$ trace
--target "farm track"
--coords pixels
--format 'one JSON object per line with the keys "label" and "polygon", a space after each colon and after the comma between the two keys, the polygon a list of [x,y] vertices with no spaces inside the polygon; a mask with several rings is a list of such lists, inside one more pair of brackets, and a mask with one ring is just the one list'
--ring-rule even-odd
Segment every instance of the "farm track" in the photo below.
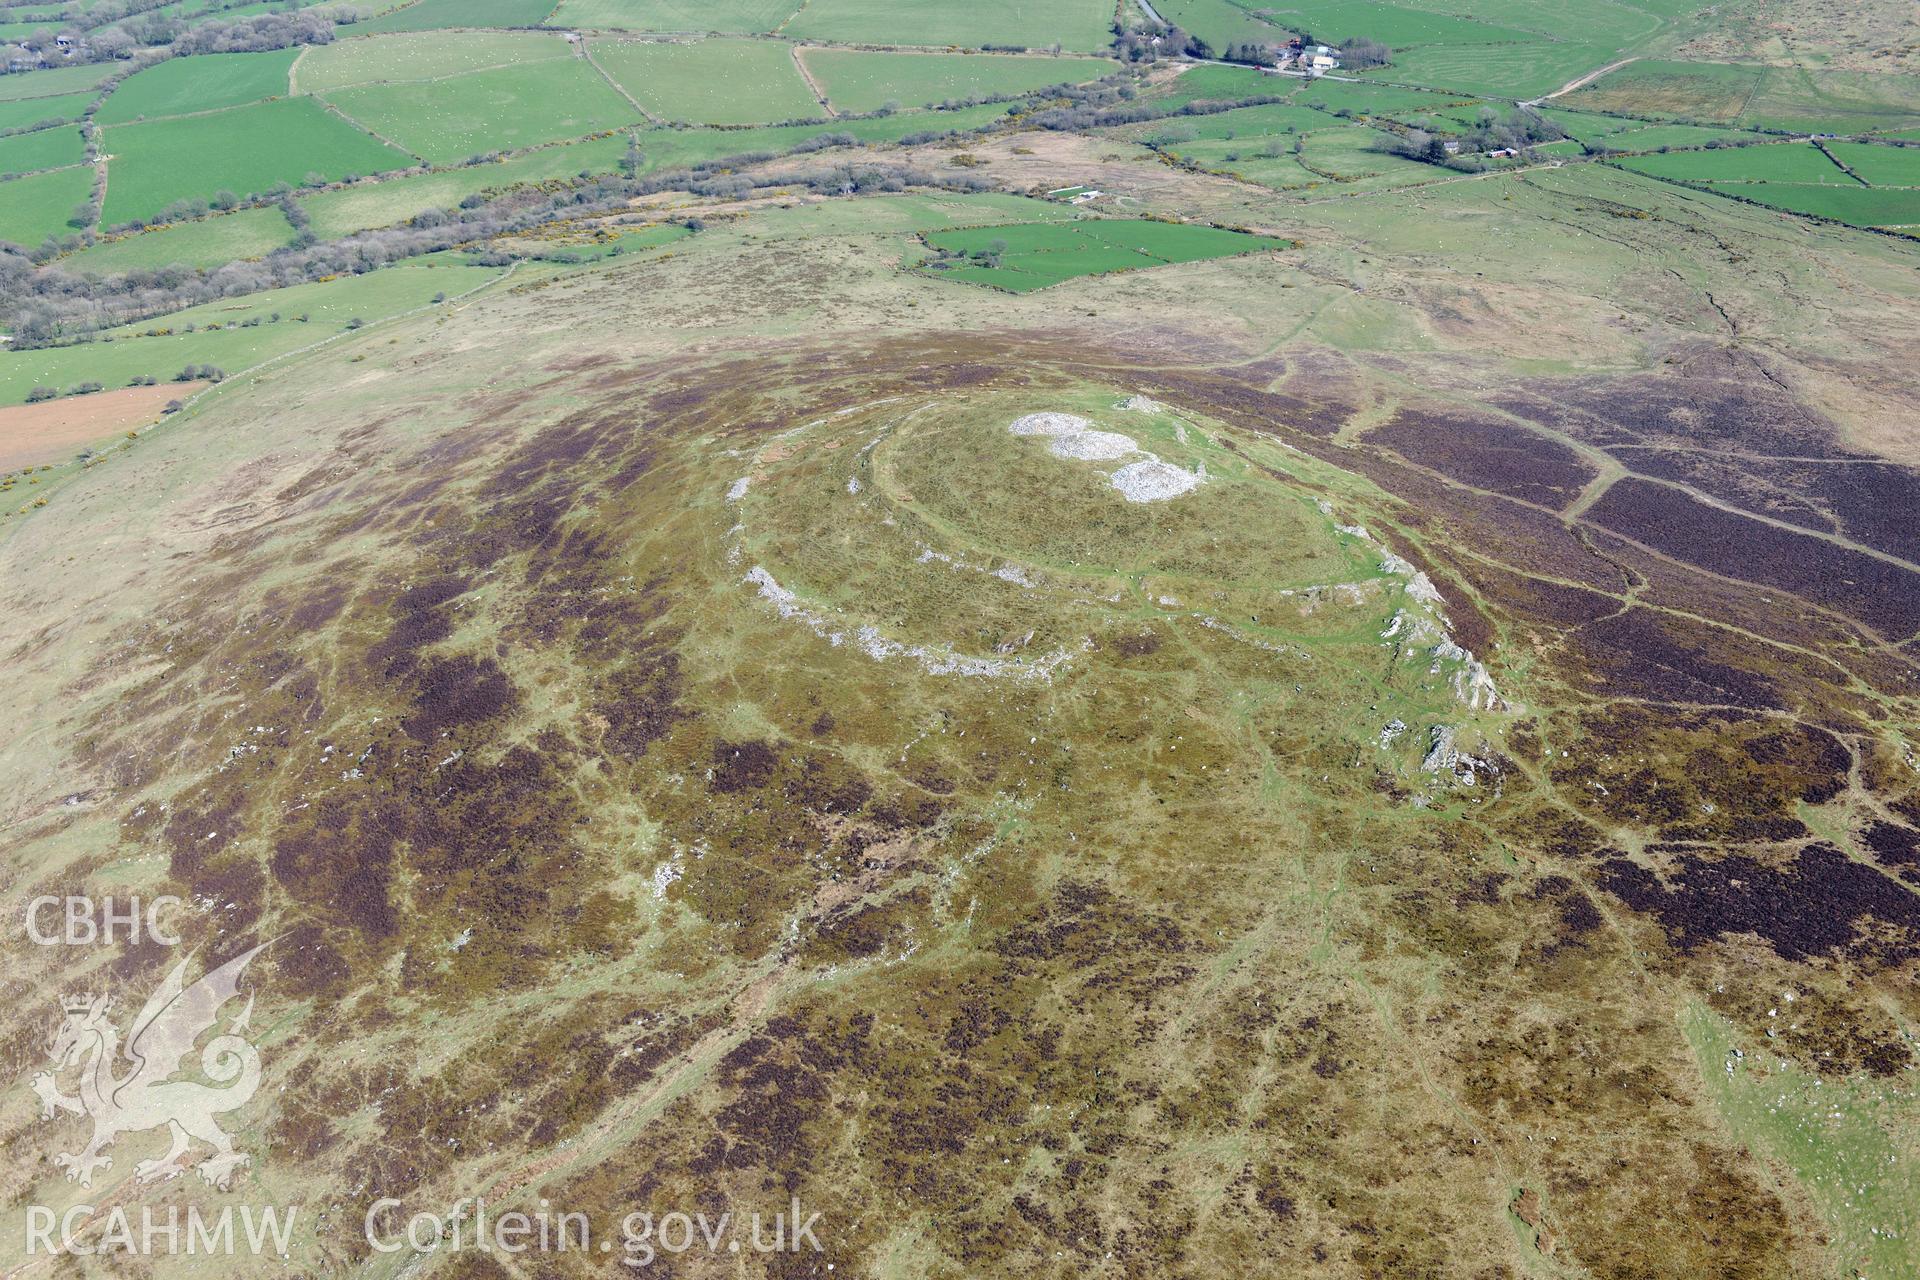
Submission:
{"label": "farm track", "polygon": [[1639,60],[1639,55],[1622,59],[1577,78],[1551,93],[1522,104],[1526,105],[1555,99],[1572,92],[1632,62]]}

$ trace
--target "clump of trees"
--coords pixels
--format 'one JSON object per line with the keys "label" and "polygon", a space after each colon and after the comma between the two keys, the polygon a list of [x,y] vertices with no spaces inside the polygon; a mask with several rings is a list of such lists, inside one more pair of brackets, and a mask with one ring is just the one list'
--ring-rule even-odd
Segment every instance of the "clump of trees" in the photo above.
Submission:
{"label": "clump of trees", "polygon": [[1375,39],[1364,37],[1350,37],[1336,46],[1341,50],[1340,59],[1344,67],[1357,70],[1387,65],[1392,54],[1389,46]]}
{"label": "clump of trees", "polygon": [[934,255],[920,264],[927,269],[942,271],[970,265],[997,269],[1002,263],[1002,257],[1009,250],[1008,241],[996,238],[983,247],[972,251],[947,248],[937,248]]}
{"label": "clump of trees", "polygon": [[1149,63],[1163,58],[1188,57],[1207,59],[1213,57],[1213,51],[1206,40],[1176,25],[1144,23],[1133,27],[1117,26],[1113,45],[1116,55],[1126,62]]}
{"label": "clump of trees", "polygon": [[[1413,127],[1386,145],[1385,149],[1405,157],[1465,171],[1477,171],[1485,167],[1484,157],[1488,152],[1508,150],[1525,155],[1534,148],[1567,137],[1564,130],[1530,107],[1521,106],[1502,114],[1491,108],[1482,108],[1474,124],[1452,140],[1430,131],[1430,122],[1416,121]],[[1449,140],[1456,144],[1456,150],[1448,151]]]}
{"label": "clump of trees", "polygon": [[1227,61],[1265,67],[1278,67],[1282,60],[1278,48],[1270,43],[1250,42],[1237,42],[1227,46],[1222,58]]}

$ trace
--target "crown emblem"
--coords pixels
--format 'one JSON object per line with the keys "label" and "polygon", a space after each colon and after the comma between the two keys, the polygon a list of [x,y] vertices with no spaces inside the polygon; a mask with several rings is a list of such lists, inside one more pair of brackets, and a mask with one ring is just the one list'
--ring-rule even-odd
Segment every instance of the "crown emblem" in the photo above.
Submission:
{"label": "crown emblem", "polygon": [[61,1000],[62,1008],[68,1012],[84,1012],[91,1008],[94,998],[88,994],[62,995]]}

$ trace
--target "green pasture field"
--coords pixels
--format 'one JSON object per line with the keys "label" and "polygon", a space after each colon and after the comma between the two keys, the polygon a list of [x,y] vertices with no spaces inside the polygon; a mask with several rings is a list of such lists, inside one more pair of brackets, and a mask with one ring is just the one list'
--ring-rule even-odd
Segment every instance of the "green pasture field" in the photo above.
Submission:
{"label": "green pasture field", "polygon": [[1326,184],[1328,180],[1304,166],[1292,152],[1289,144],[1250,146],[1224,142],[1202,141],[1179,149],[1176,153],[1182,160],[1197,164],[1210,171],[1227,173],[1243,181],[1281,191],[1300,191]]}
{"label": "green pasture field", "polygon": [[1603,141],[1607,147],[1628,152],[1651,151],[1661,147],[1687,148],[1704,146],[1714,141],[1761,144],[1777,140],[1766,135],[1738,130],[1686,125],[1653,125],[1620,131],[1596,140]]}
{"label": "green pasture field", "polygon": [[112,62],[72,67],[64,67],[0,76],[0,103],[65,95],[93,88],[122,68]]}
{"label": "green pasture field", "polygon": [[1344,192],[1401,186],[1432,181],[1448,176],[1447,171],[1381,150],[1394,137],[1380,130],[1360,126],[1330,131],[1318,131],[1306,136],[1302,161],[1306,168],[1320,174],[1332,174],[1339,184],[1328,188]]}
{"label": "green pasture field", "polygon": [[293,232],[279,208],[247,209],[168,226],[101,242],[61,259],[62,268],[82,274],[99,275],[180,265],[210,269],[237,260],[261,257],[292,242]]}
{"label": "green pasture field", "polygon": [[973,263],[945,269],[923,268],[930,275],[947,276],[1024,293],[1079,277],[1291,247],[1288,241],[1213,228],[1139,220],[1084,220],[1072,222],[990,226],[926,234],[926,242],[937,250],[972,253],[990,250],[997,242],[1005,245],[997,266]]}
{"label": "green pasture field", "polygon": [[1044,50],[1057,41],[1073,52],[1101,51],[1109,47],[1114,8],[1110,0],[1051,0],[1043,5],[1024,0],[969,0],[964,4],[947,0],[810,0],[779,32],[793,39],[904,45],[1018,45]]}
{"label": "green pasture field", "polygon": [[289,94],[289,69],[301,50],[290,49],[259,53],[206,54],[171,59],[133,75],[115,88],[94,118],[103,126],[230,108]]}
{"label": "green pasture field", "polygon": [[1117,70],[1119,65],[1106,59],[924,53],[896,53],[807,47],[798,53],[837,111],[870,112],[891,103],[911,107],[970,97],[1017,94],[1061,83],[1077,83],[1098,79]]}
{"label": "green pasture field", "polygon": [[37,246],[48,236],[64,234],[71,229],[65,223],[76,207],[88,199],[95,178],[92,166],[79,166],[0,182],[0,240],[16,243],[30,248]]}
{"label": "green pasture field", "polygon": [[55,122],[66,123],[77,120],[97,95],[91,91],[48,98],[39,98],[0,102],[0,129],[12,129]]}
{"label": "green pasture field", "polygon": [[533,27],[541,25],[553,7],[551,0],[418,0],[418,2],[354,25],[351,29],[355,35],[433,30],[450,28]]}
{"label": "green pasture field", "polygon": [[1716,184],[1712,189],[1792,212],[1818,216],[1860,227],[1920,227],[1920,189],[1819,185],[1797,185],[1784,183]]}
{"label": "green pasture field", "polygon": [[1272,5],[1248,4],[1265,12],[1273,23],[1288,30],[1309,32],[1317,42],[1331,44],[1356,36],[1374,38],[1396,49],[1429,44],[1478,44],[1539,41],[1541,32],[1492,25],[1487,22],[1368,0],[1280,0]]}
{"label": "green pasture field", "polygon": [[1569,106],[1726,123],[1735,123],[1758,87],[1764,68],[1752,65],[1668,62],[1655,60],[1640,60],[1618,69],[1559,100]]}
{"label": "green pasture field", "polygon": [[1541,42],[1525,44],[1430,45],[1395,54],[1391,65],[1364,73],[1375,78],[1515,100],[1531,99],[1551,92],[1605,63],[1614,50],[1611,46],[1579,42]]}
{"label": "green pasture field", "polygon": [[700,124],[746,124],[821,117],[824,113],[793,62],[792,46],[777,41],[719,37],[686,42],[596,40],[591,46],[594,59],[627,93],[663,119]]}
{"label": "green pasture field", "polygon": [[1236,141],[1252,146],[1264,139],[1290,139],[1295,134],[1321,129],[1345,127],[1348,123],[1326,111],[1276,102],[1205,115],[1172,117],[1128,127],[1129,134],[1176,150],[1184,143],[1196,141]]}
{"label": "green pasture field", "polygon": [[[1569,11],[1563,0],[1406,0],[1405,7],[1468,18],[1482,23],[1539,33],[1558,38],[1573,38]],[[1609,42],[1624,46],[1656,33],[1664,23],[1662,18],[1675,15],[1659,13],[1658,7],[1633,0],[1582,0],[1577,11],[1577,34],[1579,39],[1597,43]],[[1699,6],[1691,0],[1673,0],[1675,6],[1686,6],[1679,12],[1690,13]],[[1364,29],[1336,34],[1371,34]]]}
{"label": "green pasture field", "polygon": [[636,122],[640,114],[583,59],[567,59],[474,72],[428,83],[359,86],[329,94],[327,100],[357,122],[434,163],[449,163],[496,150],[508,150],[596,133]]}
{"label": "green pasture field", "polygon": [[1344,109],[1358,114],[1399,116],[1409,113],[1439,113],[1458,106],[1478,107],[1482,103],[1477,94],[1416,89],[1387,84],[1319,79],[1307,83],[1292,100],[1303,105],[1320,104],[1331,110]]}
{"label": "green pasture field", "polygon": [[1290,34],[1277,18],[1273,23],[1262,21],[1246,8],[1227,0],[1165,0],[1164,4],[1156,1],[1155,8],[1167,21],[1205,38],[1216,52],[1223,51],[1232,44],[1245,41],[1268,43],[1283,40]]}
{"label": "green pasture field", "polygon": [[1856,181],[1813,146],[1805,143],[1784,143],[1741,148],[1637,157],[1619,162],[1625,167],[1651,176],[1697,182],[1778,182],[1856,186]]}
{"label": "green pasture field", "polygon": [[193,117],[117,126],[104,131],[103,153],[111,157],[104,223],[114,225],[155,214],[179,199],[210,196],[224,189],[243,195],[267,191],[282,181],[299,185],[310,173],[329,179],[407,167],[412,160],[329,113],[315,99],[284,99]]}
{"label": "green pasture field", "polygon": [[85,143],[77,127],[67,125],[36,132],[0,137],[0,174],[21,174],[78,164],[84,159]]}
{"label": "green pasture field", "polygon": [[1836,142],[1824,143],[1825,148],[1874,187],[1920,187],[1920,148],[1905,148],[1863,143]]}
{"label": "green pasture field", "polygon": [[309,48],[294,72],[299,92],[318,95],[353,86],[383,82],[432,80],[479,70],[572,57],[572,49],[560,35],[528,32],[436,32],[399,34],[344,40]]}
{"label": "green pasture field", "polygon": [[[212,364],[231,374],[340,334],[355,317],[369,323],[429,304],[436,294],[458,295],[502,274],[500,269],[471,266],[454,256],[438,255],[364,274],[218,301],[110,331],[112,339],[68,347],[0,353],[0,405],[23,403],[34,385],[65,387],[96,380],[110,387],[128,386],[137,375],[169,381],[187,364]],[[257,317],[261,323],[252,327],[229,327]],[[188,324],[197,326],[196,333],[183,332]]]}
{"label": "green pasture field", "polygon": [[1255,69],[1203,63],[1192,67],[1150,94],[1154,101],[1180,105],[1195,101],[1237,101],[1254,97],[1286,97],[1300,91],[1305,82],[1300,79],[1271,75]]}
{"label": "green pasture field", "polygon": [[650,32],[747,34],[772,32],[800,6],[787,0],[561,0],[548,25],[572,29]]}

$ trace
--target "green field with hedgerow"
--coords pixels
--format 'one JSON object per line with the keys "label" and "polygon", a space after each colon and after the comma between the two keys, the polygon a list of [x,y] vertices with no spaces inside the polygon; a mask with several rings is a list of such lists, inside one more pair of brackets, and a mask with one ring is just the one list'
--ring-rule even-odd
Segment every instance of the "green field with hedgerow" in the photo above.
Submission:
{"label": "green field with hedgerow", "polygon": [[626,94],[662,120],[709,125],[748,124],[820,117],[825,114],[796,67],[791,46],[775,41],[717,37],[685,41],[594,40],[589,48],[595,61]]}
{"label": "green field with hedgerow", "polygon": [[289,49],[269,52],[214,54],[172,59],[132,75],[114,89],[95,117],[99,124],[110,125],[218,110],[287,95],[289,88],[289,69],[301,51]]}
{"label": "green field with hedgerow", "polygon": [[105,130],[104,152],[109,156],[109,185],[102,222],[109,226],[156,215],[177,201],[211,197],[224,190],[242,196],[268,191],[280,182],[298,185],[311,178],[325,180],[405,168],[417,162],[413,158],[373,138],[309,98],[277,100],[198,116],[114,126]]}
{"label": "green field with hedgerow", "polygon": [[0,181],[0,242],[10,242],[33,248],[48,236],[56,236],[71,230],[66,224],[79,205],[87,199],[94,183],[94,170],[89,166],[79,166],[40,174]]}
{"label": "green field with hedgerow", "polygon": [[642,114],[583,60],[571,58],[484,70],[429,82],[364,85],[329,93],[325,99],[358,124],[437,165],[461,161],[477,155],[584,136],[640,121]]}

